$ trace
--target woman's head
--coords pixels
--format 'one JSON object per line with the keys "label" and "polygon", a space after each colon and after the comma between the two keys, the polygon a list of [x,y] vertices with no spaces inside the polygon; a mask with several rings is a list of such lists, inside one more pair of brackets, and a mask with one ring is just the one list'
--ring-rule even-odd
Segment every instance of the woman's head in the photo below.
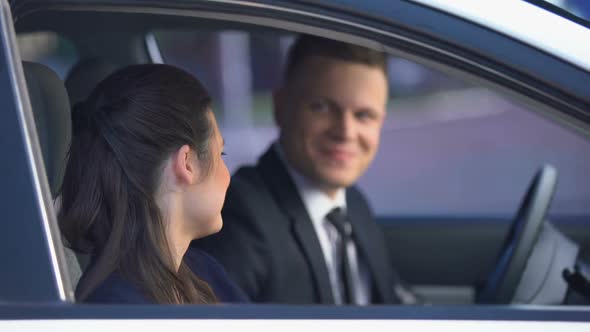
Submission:
{"label": "woman's head", "polygon": [[219,230],[221,226],[220,211],[230,177],[221,156],[223,142],[210,107],[211,101],[207,92],[197,79],[181,70],[170,66],[150,64],[129,66],[110,75],[96,87],[87,100],[76,106],[73,112],[73,137],[61,192],[60,224],[67,241],[74,249],[95,255],[97,259],[94,268],[96,277],[89,281],[88,292],[112,270],[119,270],[129,278],[137,278],[158,302],[199,302],[198,294],[179,294],[187,280],[176,279],[177,286],[158,294],[157,287],[166,281],[155,279],[154,275],[166,275],[184,269],[175,262],[174,244],[169,241],[179,236],[189,240],[207,235]]}

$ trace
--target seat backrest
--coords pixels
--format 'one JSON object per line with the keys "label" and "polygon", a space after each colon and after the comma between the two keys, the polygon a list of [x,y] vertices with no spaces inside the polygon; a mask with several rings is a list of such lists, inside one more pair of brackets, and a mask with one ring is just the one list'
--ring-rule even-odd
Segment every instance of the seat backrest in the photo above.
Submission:
{"label": "seat backrest", "polygon": [[23,67],[38,135],[48,178],[53,196],[57,193],[62,180],[67,153],[71,139],[71,125],[70,104],[64,84],[54,71],[43,65],[30,62],[23,62]]}
{"label": "seat backrest", "polygon": [[[49,68],[41,64],[29,62],[22,62],[34,118],[49,182],[54,200],[62,181],[66,159],[72,133],[70,102],[64,84],[57,74]],[[77,283],[81,275],[80,266],[73,251],[65,246],[66,259],[71,281],[74,287]]]}

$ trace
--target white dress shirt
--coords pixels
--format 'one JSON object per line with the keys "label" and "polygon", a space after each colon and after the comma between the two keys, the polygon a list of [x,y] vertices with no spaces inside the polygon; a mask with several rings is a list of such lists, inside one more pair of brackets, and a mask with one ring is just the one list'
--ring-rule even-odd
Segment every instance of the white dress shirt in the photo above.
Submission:
{"label": "white dress shirt", "polygon": [[[345,189],[338,190],[333,200],[326,194],[317,188],[288,164],[279,143],[274,143],[274,149],[278,154],[292,178],[302,199],[312,223],[320,244],[327,267],[332,290],[336,304],[343,304],[342,297],[340,275],[337,264],[338,260],[338,244],[340,240],[340,236],[334,226],[326,220],[326,215],[333,209],[339,207],[346,212],[346,193]],[[352,277],[356,286],[356,304],[363,305],[369,304],[371,298],[369,273],[365,262],[361,261],[357,253],[357,249],[355,243],[350,243],[347,249],[350,260],[352,272]]]}

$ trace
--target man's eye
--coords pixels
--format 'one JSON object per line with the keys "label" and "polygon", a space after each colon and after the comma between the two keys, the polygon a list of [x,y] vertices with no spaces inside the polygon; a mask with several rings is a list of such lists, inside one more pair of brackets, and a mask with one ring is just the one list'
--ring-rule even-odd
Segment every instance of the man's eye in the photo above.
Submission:
{"label": "man's eye", "polygon": [[355,112],[355,117],[360,120],[364,120],[362,121],[369,120],[375,118],[375,115],[372,113],[368,111],[361,111],[356,113]]}
{"label": "man's eye", "polygon": [[325,102],[321,101],[317,101],[310,104],[310,110],[313,112],[324,112],[328,110],[329,108],[328,104]]}

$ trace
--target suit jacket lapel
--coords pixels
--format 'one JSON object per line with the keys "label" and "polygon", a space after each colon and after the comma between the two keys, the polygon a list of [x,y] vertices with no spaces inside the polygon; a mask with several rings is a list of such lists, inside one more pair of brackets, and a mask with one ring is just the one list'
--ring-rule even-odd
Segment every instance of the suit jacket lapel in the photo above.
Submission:
{"label": "suit jacket lapel", "polygon": [[347,213],[350,219],[353,229],[355,239],[355,243],[362,258],[366,263],[370,273],[371,278],[374,282],[374,286],[376,290],[375,294],[379,297],[380,302],[386,303],[391,302],[393,294],[393,286],[388,283],[389,278],[386,271],[381,268],[385,262],[389,264],[388,258],[382,255],[382,250],[376,247],[376,241],[372,240],[370,233],[368,235],[366,223],[374,221],[369,211],[361,207],[357,207],[357,203],[347,192]]}
{"label": "suit jacket lapel", "polygon": [[278,203],[290,218],[291,222],[292,231],[311,267],[312,273],[316,283],[314,286],[318,295],[320,303],[333,304],[334,300],[329,279],[329,276],[320,243],[308,213],[294,183],[284,165],[272,146],[271,146],[261,158],[258,165],[261,175],[268,185],[276,198]]}

